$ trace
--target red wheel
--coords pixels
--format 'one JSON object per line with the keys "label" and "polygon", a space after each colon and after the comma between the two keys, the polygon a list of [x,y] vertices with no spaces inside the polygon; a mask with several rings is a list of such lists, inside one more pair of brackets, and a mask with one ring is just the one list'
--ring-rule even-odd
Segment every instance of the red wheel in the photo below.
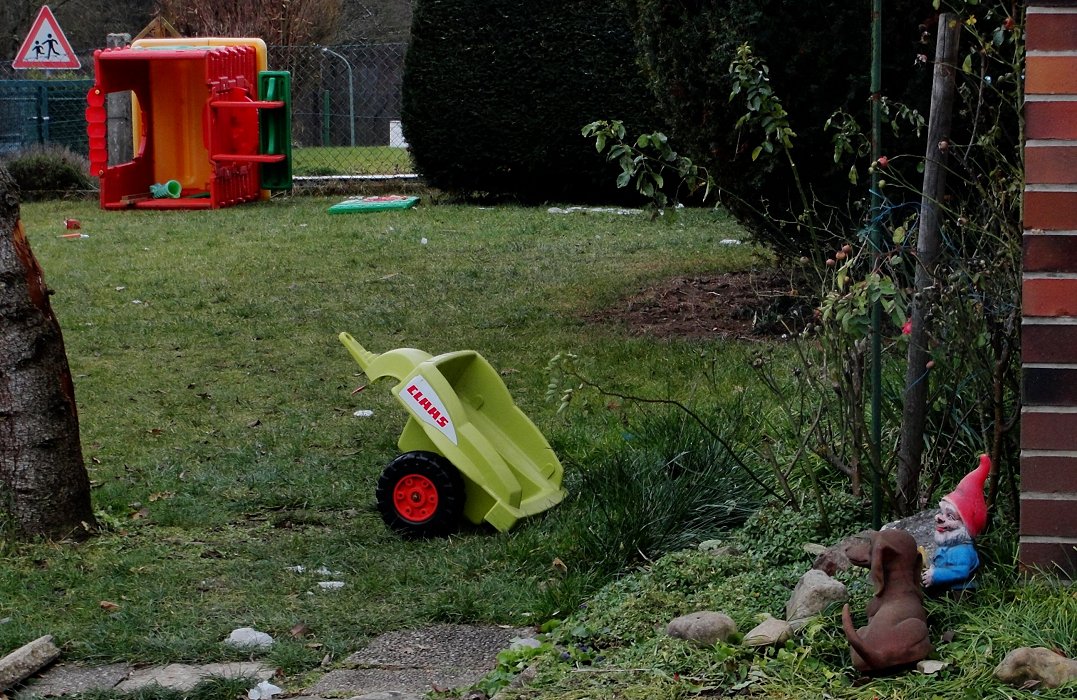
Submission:
{"label": "red wheel", "polygon": [[462,517],[465,496],[463,480],[456,468],[440,455],[428,452],[410,452],[398,456],[386,467],[378,481],[376,495],[379,512],[387,525],[402,536],[415,538],[445,536],[456,530]]}
{"label": "red wheel", "polygon": [[409,474],[400,479],[396,484],[393,490],[393,506],[398,516],[411,523],[421,523],[427,521],[436,512],[438,503],[438,490],[432,481],[421,474]]}

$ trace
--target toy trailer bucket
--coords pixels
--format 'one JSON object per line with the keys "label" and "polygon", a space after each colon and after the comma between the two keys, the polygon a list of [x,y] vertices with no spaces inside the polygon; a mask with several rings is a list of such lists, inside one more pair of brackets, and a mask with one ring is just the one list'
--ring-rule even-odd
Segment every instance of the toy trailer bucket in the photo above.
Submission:
{"label": "toy trailer bucket", "polygon": [[411,415],[397,443],[401,450],[433,452],[446,458],[463,476],[466,494],[464,516],[473,523],[487,522],[500,531],[505,532],[521,518],[541,512],[561,502],[566,492],[561,488],[563,468],[541,432],[514,403],[501,377],[484,358],[474,351],[460,351],[434,356],[416,349],[402,348],[374,356],[345,332],[338,337],[371,380],[389,376],[399,380],[392,393]]}

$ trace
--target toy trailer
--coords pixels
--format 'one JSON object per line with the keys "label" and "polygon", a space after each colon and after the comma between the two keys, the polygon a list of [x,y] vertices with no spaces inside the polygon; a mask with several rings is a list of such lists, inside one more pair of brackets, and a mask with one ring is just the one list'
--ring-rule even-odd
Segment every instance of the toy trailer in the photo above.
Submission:
{"label": "toy trailer", "polygon": [[500,531],[507,531],[521,518],[542,512],[561,502],[566,493],[561,487],[563,468],[543,435],[515,404],[497,371],[475,351],[460,351],[434,356],[416,349],[402,348],[379,355],[368,352],[346,332],[338,337],[371,381],[390,376],[399,381],[390,391],[411,415],[397,443],[403,453],[389,463],[378,480],[376,492],[378,508],[387,526],[406,537],[443,536],[454,532],[462,517],[475,524],[487,522]]}

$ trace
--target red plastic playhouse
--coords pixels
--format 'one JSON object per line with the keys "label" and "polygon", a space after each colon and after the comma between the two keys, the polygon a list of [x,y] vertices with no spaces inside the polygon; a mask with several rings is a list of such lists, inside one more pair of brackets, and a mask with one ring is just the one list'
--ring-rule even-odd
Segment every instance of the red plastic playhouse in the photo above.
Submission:
{"label": "red plastic playhouse", "polygon": [[[95,83],[88,95],[87,117],[91,174],[100,178],[100,201],[102,208],[189,209],[217,208],[267,198],[269,190],[291,189],[290,76],[287,72],[266,70],[266,48],[261,39],[203,38],[140,40],[128,47],[95,51]],[[133,161],[110,165],[108,159],[106,98],[109,93],[131,91],[134,150]]]}

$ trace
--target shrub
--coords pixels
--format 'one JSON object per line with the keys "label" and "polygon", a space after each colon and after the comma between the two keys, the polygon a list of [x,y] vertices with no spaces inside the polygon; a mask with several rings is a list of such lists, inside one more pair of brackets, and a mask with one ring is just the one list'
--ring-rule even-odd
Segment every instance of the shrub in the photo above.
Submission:
{"label": "shrub", "polygon": [[412,38],[406,58],[403,82],[402,122],[418,171],[435,187],[459,193],[513,194],[528,200],[589,200],[614,193],[615,169],[579,133],[585,124],[615,115],[634,131],[653,128],[653,102],[635,62],[633,38],[618,0],[570,0],[544,4],[521,0],[420,0],[414,3]]}
{"label": "shrub", "polygon": [[[646,75],[676,147],[710,172],[723,194],[723,203],[761,240],[791,255],[812,254],[815,243],[797,219],[803,210],[793,173],[784,158],[752,157],[766,135],[754,123],[738,129],[738,120],[746,111],[746,92],[730,98],[736,83],[729,69],[743,43],[771,70],[760,79],[781,102],[794,135],[791,152],[804,188],[824,219],[836,222],[829,230],[848,229],[860,216],[850,201],[849,165],[835,163],[833,134],[823,127],[833,112],[842,109],[864,124],[870,107],[870,5],[844,2],[807,3],[800,0],[696,0],[674,3],[657,0],[625,0]],[[885,95],[923,107],[929,98],[930,64],[917,64],[917,54],[930,54],[934,41],[921,45],[921,24],[930,9],[925,0],[894,0],[885,4],[884,66],[883,83]],[[905,152],[923,153],[923,146],[914,141],[887,144]]]}
{"label": "shrub", "polygon": [[60,198],[94,189],[88,173],[89,168],[87,160],[66,147],[57,145],[33,145],[17,152],[4,160],[3,164],[18,185],[24,200]]}

